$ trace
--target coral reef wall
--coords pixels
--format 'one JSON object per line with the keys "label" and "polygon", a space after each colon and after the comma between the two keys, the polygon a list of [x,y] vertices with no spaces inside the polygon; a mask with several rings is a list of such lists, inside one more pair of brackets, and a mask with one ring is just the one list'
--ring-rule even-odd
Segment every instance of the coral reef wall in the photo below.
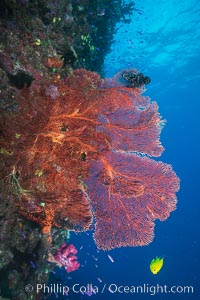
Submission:
{"label": "coral reef wall", "polygon": [[[1,33],[0,42],[0,115],[15,114],[18,110],[17,93],[24,88],[29,88],[35,80],[48,80],[49,76],[55,80],[66,77],[74,68],[83,68],[96,71],[103,74],[103,60],[110,47],[116,22],[122,20],[127,23],[129,15],[134,9],[133,2],[125,6],[121,0],[116,1],[96,0],[77,0],[73,1],[67,0],[54,1],[50,0],[1,0],[0,5],[0,29]],[[53,228],[51,244],[48,238],[43,236],[39,225],[19,214],[18,209],[15,204],[17,195],[12,188],[16,184],[18,177],[17,173],[9,177],[4,176],[0,188],[0,210],[0,296],[12,299],[29,299],[23,290],[26,282],[36,283],[37,281],[46,282],[54,264],[46,261],[50,252],[53,256],[67,237],[67,230]],[[0,172],[5,165],[3,159],[11,154],[7,148],[6,140],[4,135],[6,124],[2,124],[0,131]],[[56,97],[56,90],[52,88],[49,93]],[[7,183],[11,179],[12,183],[9,192]],[[36,295],[31,296],[36,300]],[[41,176],[38,169],[38,176]]]}

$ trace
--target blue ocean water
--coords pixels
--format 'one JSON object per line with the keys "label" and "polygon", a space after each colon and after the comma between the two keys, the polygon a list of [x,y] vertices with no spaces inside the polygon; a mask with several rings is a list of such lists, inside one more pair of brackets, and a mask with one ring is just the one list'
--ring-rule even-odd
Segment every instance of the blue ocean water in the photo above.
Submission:
{"label": "blue ocean water", "polygon": [[[105,77],[111,77],[121,69],[135,68],[151,77],[152,81],[145,93],[158,103],[160,113],[168,121],[161,135],[161,141],[166,150],[160,159],[161,161],[172,164],[175,171],[181,180],[181,188],[178,194],[178,201],[177,210],[172,213],[166,222],[156,221],[154,242],[147,246],[134,248],[130,247],[112,250],[108,252],[98,251],[93,241],[92,233],[71,234],[70,242],[78,249],[78,259],[82,265],[78,271],[68,274],[63,270],[57,270],[51,282],[69,286],[77,284],[77,288],[91,284],[98,287],[99,291],[91,296],[74,292],[64,296],[59,293],[52,295],[51,299],[87,299],[91,297],[95,299],[143,299],[176,300],[200,299],[200,281],[199,277],[200,263],[199,255],[200,251],[200,233],[199,213],[200,209],[199,180],[200,159],[198,150],[199,144],[199,115],[200,111],[199,98],[200,72],[199,68],[200,64],[200,2],[195,0],[187,0],[179,1],[175,0],[165,1],[137,0],[135,4],[135,11],[127,18],[131,21],[125,23],[121,22],[117,24],[116,31],[110,51],[106,57],[104,63]],[[157,256],[164,256],[164,265],[162,269],[157,275],[153,275],[149,269],[150,261]],[[115,286],[138,286],[146,287],[146,292],[138,293],[114,292]],[[179,287],[175,294],[171,292],[166,293],[159,287],[166,285],[168,289],[172,286]],[[189,286],[194,289],[189,292],[183,292],[183,286]],[[154,293],[152,286],[158,287],[158,293]],[[113,258],[114,262],[109,259],[108,254]],[[105,284],[105,292],[101,293]],[[106,290],[110,285],[110,291]]]}

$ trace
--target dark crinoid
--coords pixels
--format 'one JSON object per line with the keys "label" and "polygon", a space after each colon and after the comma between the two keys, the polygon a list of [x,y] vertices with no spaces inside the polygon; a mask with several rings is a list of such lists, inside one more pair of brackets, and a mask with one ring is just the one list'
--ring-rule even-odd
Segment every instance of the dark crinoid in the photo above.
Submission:
{"label": "dark crinoid", "polygon": [[146,84],[149,84],[151,81],[150,77],[146,76],[144,76],[144,74],[139,72],[135,69],[130,69],[132,70],[126,70],[122,73],[122,77],[125,81],[127,87],[137,88],[142,86]]}

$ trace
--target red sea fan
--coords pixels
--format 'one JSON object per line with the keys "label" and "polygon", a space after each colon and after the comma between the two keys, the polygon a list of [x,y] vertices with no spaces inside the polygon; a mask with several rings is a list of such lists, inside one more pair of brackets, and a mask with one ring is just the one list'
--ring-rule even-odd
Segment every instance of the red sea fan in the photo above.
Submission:
{"label": "red sea fan", "polygon": [[140,246],[145,245],[151,242],[153,238],[154,222],[155,219],[165,220],[176,207],[176,199],[174,192],[178,190],[179,186],[179,181],[169,165],[149,159],[148,157],[142,157],[138,154],[130,153],[111,152],[106,154],[97,162],[91,162],[90,175],[87,181],[88,191],[96,220],[96,227],[94,237],[98,247],[105,250],[123,246]]}
{"label": "red sea fan", "polygon": [[154,224],[155,219],[165,220],[175,208],[176,202],[175,192],[179,189],[179,180],[169,165],[154,161],[147,157],[140,157],[139,152],[151,156],[160,156],[163,150],[159,140],[160,132],[164,123],[158,113],[158,108],[155,102],[151,103],[149,98],[141,96],[142,90],[125,87],[120,81],[118,75],[112,80],[103,80],[95,73],[82,70],[75,70],[67,79],[35,81],[30,88],[26,88],[18,93],[19,113],[4,116],[1,122],[4,127],[2,134],[3,145],[0,152],[4,157],[4,163],[1,172],[4,180],[12,185],[17,193],[16,201],[19,208],[19,212],[42,225],[44,233],[50,232],[51,226],[66,228],[82,231],[90,228],[94,214],[96,222],[95,229],[95,239],[99,248],[104,249],[109,249],[122,246],[145,245],[152,241]]}

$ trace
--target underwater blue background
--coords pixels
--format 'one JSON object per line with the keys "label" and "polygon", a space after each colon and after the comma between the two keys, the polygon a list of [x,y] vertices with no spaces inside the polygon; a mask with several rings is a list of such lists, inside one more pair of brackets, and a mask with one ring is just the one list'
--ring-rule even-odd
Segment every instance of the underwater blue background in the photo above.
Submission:
{"label": "underwater blue background", "polygon": [[[67,274],[64,269],[56,269],[56,274],[52,276],[51,282],[71,286],[75,283],[82,285],[92,284],[98,286],[100,290],[104,283],[108,284],[113,283],[120,285],[162,285],[193,286],[194,294],[168,294],[160,293],[155,295],[145,294],[124,294],[104,292],[92,295],[92,299],[154,299],[164,300],[189,299],[200,300],[200,262],[199,258],[200,248],[200,211],[199,174],[200,164],[199,153],[200,87],[200,2],[193,0],[178,1],[178,0],[161,1],[139,0],[134,2],[136,10],[131,15],[126,17],[129,21],[125,23],[118,23],[110,51],[104,62],[105,77],[111,77],[121,69],[136,68],[146,75],[151,77],[152,81],[145,93],[158,103],[160,113],[167,122],[161,134],[161,141],[166,150],[159,160],[173,165],[173,169],[181,179],[181,187],[178,196],[177,210],[171,214],[168,220],[164,222],[156,221],[154,242],[147,246],[134,248],[130,247],[112,250],[108,252],[98,251],[93,241],[92,232],[76,234],[71,233],[70,243],[73,243],[78,250],[78,259],[82,265],[78,271]],[[157,256],[164,256],[164,265],[162,269],[157,275],[153,275],[149,269],[150,261]],[[78,294],[72,294],[68,296],[54,295],[50,299],[87,299],[91,296]],[[108,254],[114,258],[113,264],[108,258]],[[102,280],[101,284],[98,278]]]}

